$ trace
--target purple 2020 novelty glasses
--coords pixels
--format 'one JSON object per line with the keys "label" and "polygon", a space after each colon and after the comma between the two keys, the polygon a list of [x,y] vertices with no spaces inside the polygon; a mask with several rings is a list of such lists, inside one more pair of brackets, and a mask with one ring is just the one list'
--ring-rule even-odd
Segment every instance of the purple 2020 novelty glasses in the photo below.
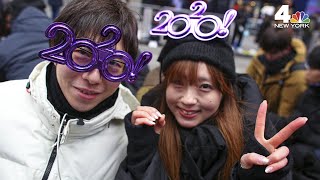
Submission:
{"label": "purple 2020 novelty glasses", "polygon": [[54,46],[39,52],[40,57],[46,60],[61,64],[66,64],[71,69],[78,72],[86,72],[91,71],[96,68],[99,69],[101,75],[106,79],[110,81],[117,82],[126,80],[131,83],[135,81],[139,72],[151,61],[152,55],[151,53],[146,51],[141,53],[135,64],[131,56],[125,51],[115,49],[116,44],[118,43],[121,37],[121,32],[119,28],[113,25],[106,25],[101,31],[101,36],[107,37],[111,33],[114,35],[109,39],[100,43],[96,43],[89,39],[76,39],[74,32],[67,24],[59,22],[54,22],[46,29],[46,37],[50,38],[50,39],[55,37],[58,31],[62,32],[64,35],[63,41]]}

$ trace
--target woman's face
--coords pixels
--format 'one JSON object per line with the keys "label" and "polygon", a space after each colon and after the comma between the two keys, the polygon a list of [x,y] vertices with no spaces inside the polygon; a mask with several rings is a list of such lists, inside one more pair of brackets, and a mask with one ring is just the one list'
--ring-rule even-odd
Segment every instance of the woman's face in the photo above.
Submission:
{"label": "woman's face", "polygon": [[190,83],[183,80],[183,78],[174,81],[168,84],[166,91],[166,101],[169,108],[175,117],[178,123],[183,127],[188,128],[192,128],[198,125],[207,119],[211,116],[218,110],[222,97],[222,93],[217,89],[213,83],[212,79],[205,63],[200,62],[198,66],[197,77],[197,83],[191,85]]}

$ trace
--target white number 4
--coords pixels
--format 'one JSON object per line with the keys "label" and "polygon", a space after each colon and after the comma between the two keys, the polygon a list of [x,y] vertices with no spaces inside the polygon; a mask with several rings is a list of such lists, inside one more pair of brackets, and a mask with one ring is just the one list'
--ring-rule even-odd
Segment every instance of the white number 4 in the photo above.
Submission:
{"label": "white number 4", "polygon": [[285,23],[289,23],[289,21],[291,17],[289,14],[289,5],[282,5],[276,13],[275,16],[275,20],[282,20],[284,24]]}

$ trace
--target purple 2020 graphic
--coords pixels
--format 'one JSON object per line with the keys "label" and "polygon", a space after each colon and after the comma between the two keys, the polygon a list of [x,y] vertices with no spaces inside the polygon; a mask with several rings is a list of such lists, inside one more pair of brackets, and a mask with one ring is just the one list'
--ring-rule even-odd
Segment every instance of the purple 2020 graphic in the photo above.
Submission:
{"label": "purple 2020 graphic", "polygon": [[[111,33],[114,35],[106,41],[97,44],[89,39],[76,39],[75,34],[71,28],[67,24],[60,22],[55,22],[48,27],[46,31],[46,37],[51,39],[55,37],[58,31],[62,32],[64,36],[60,43],[52,47],[43,50],[39,52],[39,57],[57,63],[61,64],[65,64],[71,69],[77,72],[87,72],[91,71],[95,68],[99,69],[102,76],[106,79],[113,82],[117,82],[125,80],[131,83],[135,81],[139,72],[150,62],[152,58],[152,54],[147,51],[141,53],[135,64],[131,56],[127,52],[120,50],[116,50],[115,46],[119,41],[121,37],[121,32],[119,28],[113,25],[106,25],[101,31],[101,36],[107,37]],[[92,55],[90,62],[84,65],[80,65],[75,62],[72,56],[72,54],[76,49],[82,47],[90,50],[90,55]],[[114,75],[108,71],[107,67],[109,66],[109,63],[115,59],[119,59],[123,61],[124,65],[124,71],[118,75]]]}
{"label": "purple 2020 graphic", "polygon": [[[163,18],[167,18],[164,21],[154,28],[150,30],[150,35],[167,35],[171,38],[176,39],[180,39],[185,37],[191,33],[198,39],[202,41],[207,41],[211,40],[215,38],[224,38],[228,36],[229,32],[228,28],[236,17],[237,11],[233,9],[229,9],[224,15],[223,21],[218,17],[214,15],[203,15],[207,8],[207,4],[203,1],[194,1],[190,6],[190,10],[195,12],[190,15],[184,14],[180,14],[175,16],[173,12],[169,10],[164,10],[157,13],[154,18],[155,21],[159,21]],[[207,33],[201,32],[200,27],[204,22],[211,22],[214,24],[214,28],[211,32]],[[174,23],[178,21],[185,21],[185,28],[177,33],[173,28]]]}

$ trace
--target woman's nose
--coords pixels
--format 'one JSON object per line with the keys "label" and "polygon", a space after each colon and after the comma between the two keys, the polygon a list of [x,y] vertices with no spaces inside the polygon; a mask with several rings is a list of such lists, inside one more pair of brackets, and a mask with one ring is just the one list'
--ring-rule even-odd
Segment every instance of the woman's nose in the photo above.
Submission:
{"label": "woman's nose", "polygon": [[194,88],[187,88],[185,92],[184,93],[181,98],[181,102],[187,105],[192,105],[197,103],[197,101],[196,92],[192,89]]}

